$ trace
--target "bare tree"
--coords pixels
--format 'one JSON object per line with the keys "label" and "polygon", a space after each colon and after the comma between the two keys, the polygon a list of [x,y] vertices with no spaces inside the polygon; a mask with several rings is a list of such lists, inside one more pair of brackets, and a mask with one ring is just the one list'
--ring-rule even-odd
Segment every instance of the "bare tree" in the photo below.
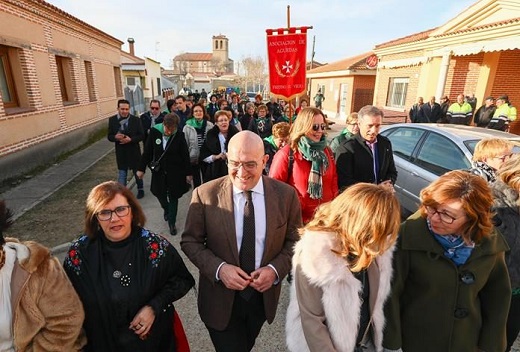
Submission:
{"label": "bare tree", "polygon": [[243,57],[240,64],[243,75],[239,73],[241,77],[246,91],[247,91],[248,83],[252,84],[254,90],[260,90],[255,88],[265,83],[267,75],[266,68],[266,63],[264,59],[259,56],[254,57]]}

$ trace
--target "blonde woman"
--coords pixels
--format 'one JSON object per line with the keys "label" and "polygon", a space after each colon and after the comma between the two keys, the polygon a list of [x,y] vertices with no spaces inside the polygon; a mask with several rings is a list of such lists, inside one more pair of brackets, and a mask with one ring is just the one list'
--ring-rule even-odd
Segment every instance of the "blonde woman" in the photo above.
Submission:
{"label": "blonde woman", "polygon": [[347,117],[346,122],[346,126],[339,135],[333,138],[330,144],[330,147],[335,155],[338,147],[342,142],[350,138],[359,132],[358,117],[358,113],[354,112]]}
{"label": "blonde woman", "polygon": [[358,183],[345,191],[331,202],[321,206],[314,217],[301,231],[302,237],[295,247],[293,261],[294,283],[291,287],[291,292],[286,324],[287,346],[291,352],[318,351],[328,351],[349,352],[361,350],[366,351],[382,351],[383,328],[385,324],[383,306],[391,288],[393,246],[396,240],[400,222],[400,214],[398,201],[390,190],[374,184]]}
{"label": "blonde woman", "polygon": [[489,182],[494,182],[496,179],[496,170],[498,170],[503,163],[511,157],[514,144],[507,140],[499,138],[488,138],[480,141],[476,144],[472,160],[473,162],[473,166],[470,171],[475,174],[483,178]]}
{"label": "blonde woman", "polygon": [[321,204],[332,200],[338,193],[337,177],[333,154],[326,142],[326,133],[327,123],[320,109],[312,108],[304,108],[300,113],[291,128],[290,137],[290,144],[279,150],[275,155],[269,172],[269,176],[293,186],[297,191],[302,209],[302,215],[304,223],[310,221],[316,208]]}

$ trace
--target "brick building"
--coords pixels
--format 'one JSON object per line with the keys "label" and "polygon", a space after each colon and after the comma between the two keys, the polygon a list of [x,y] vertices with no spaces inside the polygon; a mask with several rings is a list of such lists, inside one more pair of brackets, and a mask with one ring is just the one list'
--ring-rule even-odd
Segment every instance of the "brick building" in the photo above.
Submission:
{"label": "brick building", "polygon": [[369,52],[318,67],[307,71],[307,75],[310,100],[311,105],[315,105],[313,98],[319,90],[324,94],[325,100],[322,105],[322,110],[330,117],[334,117],[344,119],[352,112],[357,111],[363,106],[372,103],[374,88],[376,77],[376,70],[367,66],[367,58],[374,54]]}
{"label": "brick building", "polygon": [[42,0],[23,1],[17,0],[2,0],[0,6],[0,180],[14,176],[44,163],[52,161],[55,157],[82,144],[94,133],[105,127],[107,117],[115,113],[117,100],[123,96],[120,62],[121,41],[89,25]]}
{"label": "brick building", "polygon": [[[435,96],[437,101],[446,94],[453,102],[458,94],[476,95],[478,108],[486,97],[508,94],[510,99],[517,107],[520,103],[520,77],[517,73],[520,67],[520,3],[516,1],[490,0],[480,0],[446,23],[436,28],[380,44],[375,46],[374,51],[379,59],[374,99],[375,105],[384,107],[387,116],[405,116],[418,96],[423,96],[427,101],[430,96]],[[516,123],[511,126],[516,133],[520,132],[520,125]]]}

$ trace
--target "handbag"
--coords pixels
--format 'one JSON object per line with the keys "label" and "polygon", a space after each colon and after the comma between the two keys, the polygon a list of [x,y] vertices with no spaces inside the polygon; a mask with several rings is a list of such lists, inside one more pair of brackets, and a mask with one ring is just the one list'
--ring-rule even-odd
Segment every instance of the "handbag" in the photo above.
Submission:
{"label": "handbag", "polygon": [[[157,173],[161,171],[161,167],[160,162],[162,158],[165,154],[171,143],[170,139],[167,143],[166,147],[160,157],[156,160],[155,159],[155,148],[153,152],[154,156],[153,160],[148,164],[148,166],[152,172]],[[172,137],[169,138],[173,138],[173,135]]]}

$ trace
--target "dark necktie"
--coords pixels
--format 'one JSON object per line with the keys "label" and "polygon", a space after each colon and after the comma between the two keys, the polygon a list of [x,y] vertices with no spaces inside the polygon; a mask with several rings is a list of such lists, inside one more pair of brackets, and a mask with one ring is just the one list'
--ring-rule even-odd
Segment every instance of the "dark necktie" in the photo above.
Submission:
{"label": "dark necktie", "polygon": [[[245,191],[243,192],[246,197],[246,201],[244,209],[243,228],[243,234],[239,256],[240,266],[248,275],[255,270],[255,229],[254,206],[252,200],[252,191]],[[248,287],[244,290],[240,291],[240,295],[246,300],[250,299],[254,291],[252,287]]]}

